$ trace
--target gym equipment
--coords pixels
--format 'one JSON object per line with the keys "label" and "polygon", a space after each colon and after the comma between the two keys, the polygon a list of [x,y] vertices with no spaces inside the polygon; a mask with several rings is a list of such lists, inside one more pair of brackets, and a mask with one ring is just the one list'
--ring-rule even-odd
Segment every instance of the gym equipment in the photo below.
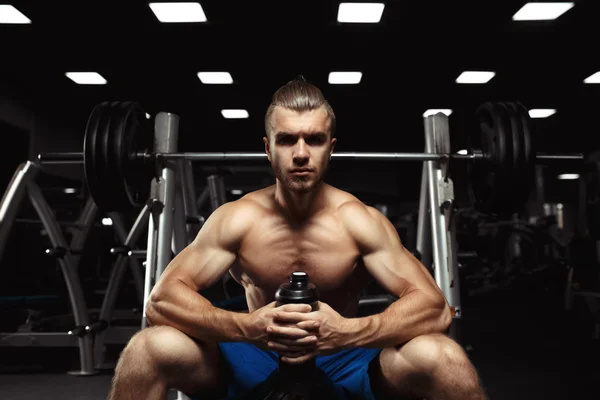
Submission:
{"label": "gym equipment", "polygon": [[[453,183],[448,174],[448,163],[452,160],[504,160],[514,162],[515,156],[508,157],[471,148],[466,155],[449,153],[449,128],[448,117],[443,114],[436,114],[424,118],[425,136],[425,151],[421,153],[334,153],[332,159],[352,160],[359,159],[396,161],[403,160],[423,161],[417,237],[417,248],[423,263],[431,272],[450,305],[453,315],[450,335],[459,341],[458,321],[463,317],[460,302],[455,227],[452,216],[454,197]],[[152,287],[159,279],[172,257],[172,242],[179,232],[184,231],[186,222],[170,211],[179,208],[176,204],[176,161],[203,161],[216,163],[223,161],[265,161],[267,156],[262,153],[176,153],[179,127],[179,116],[171,113],[159,112],[154,119],[154,131],[140,129],[135,135],[154,137],[154,144],[150,146],[131,147],[118,154],[127,154],[128,160],[121,163],[139,164],[156,168],[149,180],[128,183],[150,186],[147,204],[151,210],[149,221],[146,260],[146,272],[143,304],[146,305]],[[90,175],[96,165],[89,160],[84,153],[39,154],[38,159],[40,163],[82,163],[90,167]],[[94,191],[100,195],[111,195],[117,190],[121,190],[120,198],[130,198],[130,191],[137,193],[142,192],[122,184],[124,177],[118,174],[110,175],[110,171],[96,172],[112,183],[110,192]],[[570,155],[526,154],[520,160],[534,159],[538,161],[561,159],[582,160],[581,154]],[[135,202],[115,204],[107,201],[108,206],[116,211],[122,206],[128,209],[140,205]],[[142,318],[142,328],[147,326],[145,307]],[[514,175],[514,168],[511,164],[506,166]],[[488,134],[481,140],[493,140]],[[487,148],[494,149],[493,145],[486,142]],[[107,140],[119,136],[109,134]],[[92,133],[86,131],[86,140]],[[104,199],[99,199],[98,203],[103,204]],[[179,392],[180,399],[185,397]],[[102,106],[109,110],[113,108]],[[520,119],[528,121],[527,117]]]}
{"label": "gym equipment", "polygon": [[519,209],[526,201],[533,183],[535,165],[532,161],[532,149],[527,110],[519,103],[486,102],[477,109],[476,115],[479,126],[479,135],[469,135],[469,149],[480,148],[484,158],[474,158],[467,161],[468,183],[469,194],[476,210],[485,213],[496,213],[506,215]]}
{"label": "gym equipment", "polygon": [[69,293],[70,307],[73,313],[74,325],[71,329],[55,332],[36,332],[29,323],[24,324],[15,332],[0,332],[0,346],[70,347],[79,346],[80,370],[68,372],[72,375],[93,375],[98,372],[93,369],[92,346],[92,338],[85,332],[89,322],[82,288],[77,269],[80,259],[80,255],[93,222],[96,216],[98,208],[90,196],[75,224],[80,228],[72,235],[71,243],[67,243],[66,239],[50,207],[44,197],[41,190],[35,182],[35,178],[40,170],[40,166],[29,161],[19,165],[12,178],[0,204],[0,253],[4,250],[12,225],[15,220],[24,195],[27,194],[47,233],[53,247],[45,252],[50,256],[55,257],[59,264]]}
{"label": "gym equipment", "polygon": [[[154,175],[152,166],[143,162],[135,162],[130,156],[131,149],[148,148],[152,140],[145,113],[139,104],[134,102],[103,102],[94,108],[88,120],[84,142],[84,164],[86,181],[91,195],[95,200],[99,208],[106,211],[124,211],[130,204],[136,207],[143,206],[150,195],[150,187],[148,183]],[[118,175],[118,181],[113,180]]]}
{"label": "gym equipment", "polygon": [[[139,266],[139,258],[146,259],[148,251],[135,248],[141,235],[152,217],[152,212],[157,210],[156,204],[147,204],[140,211],[129,232],[125,232],[119,213],[109,213],[118,236],[122,244],[111,248],[110,253],[116,256],[98,319],[87,327],[88,332],[94,335],[94,366],[100,370],[114,368],[113,364],[105,361],[106,344],[125,344],[140,328],[142,318],[139,316],[140,323],[135,325],[127,324],[115,324],[113,319],[117,317],[115,307],[117,298],[128,263],[133,268],[136,287],[141,310],[144,304],[146,285],[146,277],[142,275],[143,267]],[[177,173],[174,217],[175,221],[171,250],[175,255],[192,241],[204,220],[198,213],[197,209],[202,207],[200,199],[196,200],[193,174],[190,163],[180,159],[175,166]],[[212,196],[206,196],[202,202],[210,200],[214,203]],[[140,274],[139,278],[135,276],[136,272]]]}
{"label": "gym equipment", "polygon": [[[211,162],[228,161],[265,161],[267,155],[263,153],[190,153],[162,152],[151,145],[152,133],[142,108],[137,102],[102,102],[93,109],[86,127],[83,153],[43,153],[38,156],[39,162],[84,162],[89,192],[103,211],[126,211],[132,207],[139,208],[145,203],[149,195],[151,179],[156,175],[155,167],[159,167],[162,162],[179,159]],[[533,177],[533,161],[556,160],[583,160],[582,154],[535,154],[529,127],[530,118],[525,107],[519,103],[507,102],[492,103],[488,102],[477,109],[478,130],[469,134],[469,154],[450,153],[449,142],[442,152],[438,151],[419,153],[333,153],[332,159],[354,160],[409,161],[440,161],[446,164],[450,159],[467,160],[469,171],[469,188],[475,208],[486,213],[507,213],[517,211],[527,197]],[[510,198],[506,189],[510,182]]]}

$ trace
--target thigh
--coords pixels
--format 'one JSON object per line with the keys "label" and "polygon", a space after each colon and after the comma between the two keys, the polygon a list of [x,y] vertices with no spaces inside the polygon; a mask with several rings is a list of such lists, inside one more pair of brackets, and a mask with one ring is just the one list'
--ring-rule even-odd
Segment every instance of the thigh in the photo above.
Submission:
{"label": "thigh", "polygon": [[[223,366],[226,372],[227,384],[227,399],[238,398],[251,392],[259,385],[269,378],[274,371],[278,368],[278,357],[276,353],[265,351],[251,344],[240,342],[223,342],[218,344],[219,352]],[[205,400],[204,396],[193,396],[193,400]]]}
{"label": "thigh", "polygon": [[382,349],[364,348],[357,348],[353,349],[345,350],[329,356],[319,356],[317,359],[317,367],[321,369],[333,382],[337,386],[342,388],[349,398],[353,399],[356,398],[371,400],[375,399],[371,387],[369,371],[369,367],[372,361],[377,360]]}

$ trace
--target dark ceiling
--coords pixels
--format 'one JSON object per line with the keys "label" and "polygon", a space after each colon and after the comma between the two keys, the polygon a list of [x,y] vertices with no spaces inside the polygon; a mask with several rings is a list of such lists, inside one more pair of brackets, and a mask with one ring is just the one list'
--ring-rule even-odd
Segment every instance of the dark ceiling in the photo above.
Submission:
{"label": "dark ceiling", "polygon": [[[39,105],[60,104],[68,116],[84,121],[94,105],[103,100],[138,100],[151,115],[164,110],[181,115],[180,149],[187,151],[224,150],[262,151],[263,116],[275,89],[300,73],[321,88],[336,112],[338,120],[338,151],[420,151],[424,148],[422,113],[428,108],[452,108],[451,127],[453,150],[462,148],[476,107],[486,100],[518,100],[530,108],[557,108],[555,116],[532,121],[541,151],[587,151],[597,145],[596,117],[600,103],[600,85],[585,85],[582,80],[600,69],[596,44],[600,34],[600,0],[580,0],[556,21],[516,22],[510,18],[525,4],[525,0],[387,1],[380,24],[339,24],[336,18],[339,1],[312,0],[246,1],[200,1],[209,21],[202,23],[163,24],[157,20],[146,1],[95,2],[31,1],[10,2],[33,21],[27,25],[0,25],[2,79],[17,90],[23,99]],[[464,70],[494,70],[497,75],[486,85],[458,85],[454,80]],[[67,71],[96,71],[109,81],[105,86],[79,86],[64,76]],[[337,70],[360,71],[364,74],[359,85],[328,85],[328,72]],[[230,71],[234,85],[203,85],[196,76],[199,71]],[[243,108],[249,110],[249,120],[225,120],[219,112],[224,108]]]}

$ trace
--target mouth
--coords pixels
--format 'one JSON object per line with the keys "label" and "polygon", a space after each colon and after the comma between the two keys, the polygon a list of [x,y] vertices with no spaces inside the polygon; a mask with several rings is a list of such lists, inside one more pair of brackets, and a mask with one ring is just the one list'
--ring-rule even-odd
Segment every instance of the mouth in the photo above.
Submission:
{"label": "mouth", "polygon": [[290,171],[292,175],[307,175],[311,173],[311,170],[305,169],[298,169]]}

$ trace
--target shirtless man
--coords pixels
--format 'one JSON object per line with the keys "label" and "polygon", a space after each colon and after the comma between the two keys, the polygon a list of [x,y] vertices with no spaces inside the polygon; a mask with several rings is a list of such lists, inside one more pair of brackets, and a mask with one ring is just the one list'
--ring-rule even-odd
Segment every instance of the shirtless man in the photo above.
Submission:
{"label": "shirtless man", "polygon": [[[275,93],[265,118],[265,150],[276,176],[276,184],[248,194],[239,200],[226,203],[211,214],[193,242],[172,260],[153,289],[146,310],[149,326],[132,337],[119,357],[109,399],[165,399],[168,388],[174,388],[192,397],[204,399],[226,398],[249,392],[277,368],[279,355],[283,356],[282,362],[299,363],[315,357],[316,364],[340,387],[355,398],[378,399],[411,398],[477,400],[486,398],[475,369],[460,345],[446,335],[452,318],[449,306],[430,273],[402,244],[395,228],[384,216],[352,195],[325,183],[324,176],[336,143],[334,113],[318,88],[301,78],[285,84]],[[293,271],[305,271],[318,289],[321,299],[318,311],[311,311],[307,304],[275,306],[274,293]],[[198,293],[214,284],[228,271],[244,287],[249,309],[247,313],[226,311],[215,307]],[[371,278],[399,299],[379,314],[356,318],[360,291]]]}

